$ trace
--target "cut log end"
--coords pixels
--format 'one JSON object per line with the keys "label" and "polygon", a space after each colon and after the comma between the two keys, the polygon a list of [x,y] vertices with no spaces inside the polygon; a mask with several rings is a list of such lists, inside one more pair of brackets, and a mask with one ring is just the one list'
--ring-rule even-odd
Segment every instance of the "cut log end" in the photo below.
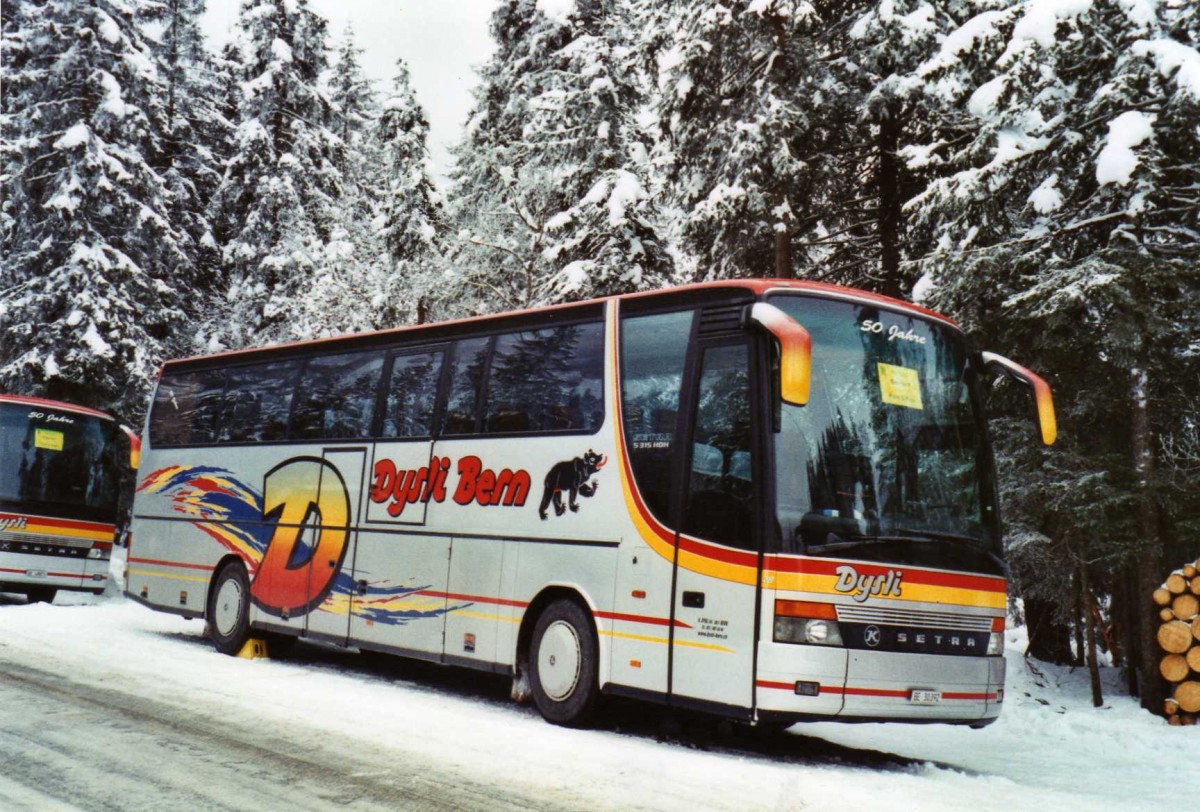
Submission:
{"label": "cut log end", "polygon": [[1174,692],[1174,698],[1179,705],[1180,710],[1189,714],[1200,712],[1200,681],[1189,680],[1178,684]]}
{"label": "cut log end", "polygon": [[1178,619],[1190,621],[1200,613],[1200,598],[1188,592],[1174,597],[1171,606],[1173,612]]}
{"label": "cut log end", "polygon": [[1173,596],[1169,590],[1165,587],[1161,587],[1155,590],[1152,597],[1155,603],[1160,606],[1168,606],[1171,602]]}
{"label": "cut log end", "polygon": [[1160,674],[1169,682],[1176,683],[1181,682],[1188,676],[1190,669],[1187,659],[1181,654],[1168,654],[1161,659],[1160,664]]}
{"label": "cut log end", "polygon": [[1194,638],[1190,624],[1178,620],[1174,620],[1161,624],[1157,634],[1157,639],[1161,648],[1169,654],[1181,654],[1187,651],[1191,646]]}

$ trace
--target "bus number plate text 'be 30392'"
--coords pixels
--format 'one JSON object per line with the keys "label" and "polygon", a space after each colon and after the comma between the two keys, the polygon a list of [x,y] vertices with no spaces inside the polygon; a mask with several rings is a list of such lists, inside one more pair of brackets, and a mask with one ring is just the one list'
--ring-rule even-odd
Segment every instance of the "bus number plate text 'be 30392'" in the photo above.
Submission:
{"label": "bus number plate text 'be 30392'", "polygon": [[909,701],[914,704],[920,704],[929,705],[941,703],[941,692],[935,690],[915,689],[910,692]]}

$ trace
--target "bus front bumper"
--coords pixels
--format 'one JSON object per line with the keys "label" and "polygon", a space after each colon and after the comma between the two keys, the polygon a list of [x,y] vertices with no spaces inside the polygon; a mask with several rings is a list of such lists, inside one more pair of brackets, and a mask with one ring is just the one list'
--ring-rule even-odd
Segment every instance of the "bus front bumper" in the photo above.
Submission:
{"label": "bus front bumper", "polygon": [[958,656],[852,650],[843,648],[773,643],[760,645],[756,705],[761,717],[825,718],[848,721],[883,720],[985,724],[999,716],[1003,694],[1005,667],[1004,657]]}

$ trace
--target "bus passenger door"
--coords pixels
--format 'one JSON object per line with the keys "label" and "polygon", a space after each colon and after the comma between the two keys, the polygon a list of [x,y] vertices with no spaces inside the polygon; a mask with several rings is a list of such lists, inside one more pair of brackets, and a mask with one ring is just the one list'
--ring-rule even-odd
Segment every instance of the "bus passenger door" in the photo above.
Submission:
{"label": "bus passenger door", "polygon": [[721,342],[701,340],[697,366],[690,377],[690,442],[682,483],[673,603],[671,688],[673,703],[717,710],[752,709],[755,636],[755,611],[759,563],[751,379],[751,346],[743,340]]}
{"label": "bus passenger door", "polygon": [[315,546],[309,565],[309,601],[313,608],[306,617],[305,634],[309,637],[345,645],[348,636],[353,583],[352,577],[362,502],[367,453],[366,447],[351,448],[326,448],[321,456],[325,462],[320,479],[319,503],[345,505],[347,512],[343,522],[331,521],[329,527],[322,530],[344,533],[343,550],[324,549],[320,543]]}
{"label": "bus passenger door", "polygon": [[258,610],[253,620],[263,627],[345,643],[348,625],[349,573],[352,566],[357,518],[366,453],[362,447],[353,449],[326,449],[321,456],[301,455],[285,460],[265,474],[263,489],[264,532],[269,533],[265,553],[255,575],[250,591]]}
{"label": "bus passenger door", "polygon": [[450,537],[424,531],[428,501],[445,487],[447,465],[432,455],[433,445],[428,438],[375,443],[362,529],[359,535],[354,566],[350,627],[351,644],[427,659],[440,660],[442,655],[450,545]]}

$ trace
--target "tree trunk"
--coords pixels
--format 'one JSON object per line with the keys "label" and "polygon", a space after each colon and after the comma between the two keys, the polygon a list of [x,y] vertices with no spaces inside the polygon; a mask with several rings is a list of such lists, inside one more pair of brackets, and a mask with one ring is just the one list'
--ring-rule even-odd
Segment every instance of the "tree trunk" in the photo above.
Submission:
{"label": "tree trunk", "polygon": [[898,298],[906,297],[909,288],[901,272],[901,238],[904,197],[901,190],[903,165],[898,155],[903,125],[901,102],[893,101],[885,106],[877,131],[878,173],[876,180],[879,204],[878,221],[878,234],[880,253],[880,279],[879,292]]}
{"label": "tree trunk", "polygon": [[1086,564],[1081,564],[1079,571],[1079,579],[1084,617],[1086,660],[1091,683],[1093,707],[1099,707],[1103,706],[1103,700],[1096,648],[1096,607],[1092,597]]}
{"label": "tree trunk", "polygon": [[1073,579],[1074,593],[1074,614],[1076,621],[1074,625],[1075,652],[1074,663],[1077,667],[1086,664],[1088,645],[1085,634],[1088,608],[1085,599],[1086,575],[1081,564],[1079,572]]}
{"label": "tree trunk", "polygon": [[1026,596],[1024,600],[1024,608],[1029,637],[1028,654],[1037,659],[1062,665],[1073,664],[1070,629],[1056,617],[1055,606],[1050,602]]}
{"label": "tree trunk", "polygon": [[791,256],[791,235],[785,224],[781,224],[782,227],[777,226],[775,233],[775,277],[782,279],[791,279],[795,277]]}
{"label": "tree trunk", "polygon": [[[1134,366],[1129,375],[1129,392],[1131,411],[1131,448],[1137,506],[1137,529],[1142,546],[1137,557],[1139,593],[1149,598],[1161,584],[1163,578],[1162,545],[1158,530],[1157,508],[1150,483],[1154,472],[1154,452],[1151,431],[1149,396],[1149,375],[1145,369]],[[1160,622],[1152,603],[1144,598],[1137,614],[1140,647],[1140,698],[1142,707],[1157,714],[1167,694],[1159,670],[1159,659],[1156,655],[1157,635]]]}
{"label": "tree trunk", "polygon": [[1123,670],[1126,681],[1126,690],[1130,696],[1137,696],[1139,655],[1137,618],[1143,610],[1144,602],[1138,599],[1136,588],[1136,574],[1128,567],[1122,566],[1117,573],[1118,585],[1115,598],[1119,598],[1119,605],[1114,606],[1113,617],[1124,619],[1119,623],[1123,652]]}

